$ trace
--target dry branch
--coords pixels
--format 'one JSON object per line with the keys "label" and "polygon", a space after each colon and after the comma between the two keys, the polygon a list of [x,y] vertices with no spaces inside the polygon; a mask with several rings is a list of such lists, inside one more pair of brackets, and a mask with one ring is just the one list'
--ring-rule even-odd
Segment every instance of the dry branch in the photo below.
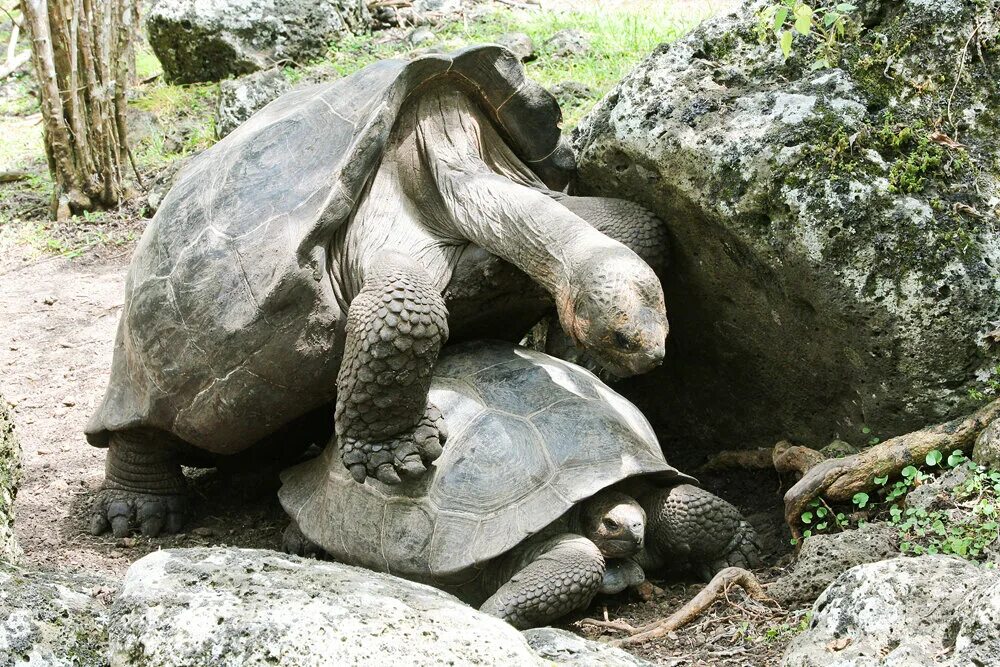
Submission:
{"label": "dry branch", "polygon": [[725,598],[728,590],[734,586],[742,587],[752,599],[764,602],[770,601],[763,588],[754,575],[745,569],[736,567],[728,567],[717,573],[709,583],[691,600],[670,616],[637,628],[623,621],[601,621],[594,619],[584,619],[581,623],[627,632],[631,636],[611,642],[613,645],[620,646],[640,643],[661,637],[689,623],[706,611],[718,598]]}
{"label": "dry branch", "polygon": [[874,477],[897,475],[907,466],[921,463],[931,451],[937,450],[946,455],[957,449],[970,451],[979,433],[991,422],[1000,416],[1000,398],[981,408],[971,415],[889,439],[858,454],[824,461],[813,467],[785,494],[785,519],[795,538],[801,537],[798,518],[812,500],[822,495],[833,502],[847,502],[858,492],[875,489]]}

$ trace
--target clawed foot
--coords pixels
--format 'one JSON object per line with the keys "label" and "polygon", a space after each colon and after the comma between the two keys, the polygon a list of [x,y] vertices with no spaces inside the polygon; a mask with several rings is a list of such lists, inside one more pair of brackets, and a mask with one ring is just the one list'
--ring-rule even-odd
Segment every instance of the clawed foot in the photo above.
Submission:
{"label": "clawed foot", "polygon": [[364,441],[353,438],[344,438],[341,442],[341,455],[344,464],[358,483],[363,483],[368,476],[373,477],[386,484],[398,484],[404,479],[412,479],[424,474],[427,466],[440,456],[447,437],[447,430],[440,411],[429,403],[424,416],[412,432],[404,433],[388,440],[375,442]]}
{"label": "clawed foot", "polygon": [[321,547],[310,540],[302,533],[297,523],[293,521],[285,529],[282,536],[282,550],[286,553],[299,556],[317,558],[321,558],[325,553]]}
{"label": "clawed foot", "polygon": [[104,488],[99,491],[94,502],[90,530],[94,536],[110,531],[117,539],[138,532],[147,537],[155,537],[163,533],[177,533],[183,528],[187,507],[187,496],[178,494],[164,495],[145,494],[117,489]]}

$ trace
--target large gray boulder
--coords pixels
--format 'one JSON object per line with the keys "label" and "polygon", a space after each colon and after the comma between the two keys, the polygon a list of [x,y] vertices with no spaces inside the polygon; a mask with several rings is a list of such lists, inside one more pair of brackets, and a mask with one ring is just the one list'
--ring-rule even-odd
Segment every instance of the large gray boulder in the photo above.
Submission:
{"label": "large gray boulder", "polygon": [[917,558],[898,558],[856,567],[842,574],[815,603],[809,627],[790,643],[782,662],[782,667],[922,667],[928,665],[959,667],[995,664],[1000,650],[1000,577],[993,571],[951,556],[922,556]]}
{"label": "large gray boulder", "polygon": [[14,504],[21,475],[21,448],[15,432],[12,412],[3,397],[0,395],[0,561],[14,561],[19,554],[14,531]]}
{"label": "large gray boulder", "polygon": [[107,628],[114,583],[103,578],[87,575],[49,572],[28,572],[0,561],[0,667],[13,667],[17,665],[43,665],[47,667],[102,667],[107,665]]}
{"label": "large gray boulder", "polygon": [[984,337],[1000,319],[1000,225],[1000,142],[996,141],[1000,108],[995,2],[902,0],[858,0],[867,27],[859,37],[846,37],[839,67],[812,71],[814,42],[797,35],[792,57],[785,62],[774,37],[762,45],[757,34],[759,1],[701,26],[681,41],[661,47],[639,64],[581,123],[574,136],[580,167],[580,190],[629,198],[645,204],[666,220],[672,239],[672,264],[664,282],[672,328],[665,365],[657,372],[631,382],[625,392],[638,401],[660,429],[690,447],[691,441],[764,447],[785,436],[815,444],[837,436],[853,441],[893,435],[964,413],[974,406],[969,390],[995,371],[996,354]]}
{"label": "large gray boulder", "polygon": [[146,21],[150,45],[163,66],[164,78],[171,83],[187,83],[218,80],[268,68],[280,62],[303,63],[324,55],[329,46],[350,32],[361,32],[369,26],[370,17],[364,0],[159,0],[148,14]]}
{"label": "large gray boulder", "polygon": [[541,662],[520,633],[499,619],[479,613],[451,596],[430,587],[354,567],[299,558],[262,550],[200,548],[158,551],[131,565],[114,606],[110,635],[111,665],[218,667],[258,664],[304,665],[417,664],[533,665]]}

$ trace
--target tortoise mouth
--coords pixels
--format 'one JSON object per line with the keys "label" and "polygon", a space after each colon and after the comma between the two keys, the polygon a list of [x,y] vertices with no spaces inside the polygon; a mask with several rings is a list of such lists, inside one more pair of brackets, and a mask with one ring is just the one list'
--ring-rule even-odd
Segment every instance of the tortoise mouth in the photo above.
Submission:
{"label": "tortoise mouth", "polygon": [[603,556],[607,558],[622,558],[632,556],[642,548],[644,541],[641,536],[625,538],[603,539],[596,543]]}

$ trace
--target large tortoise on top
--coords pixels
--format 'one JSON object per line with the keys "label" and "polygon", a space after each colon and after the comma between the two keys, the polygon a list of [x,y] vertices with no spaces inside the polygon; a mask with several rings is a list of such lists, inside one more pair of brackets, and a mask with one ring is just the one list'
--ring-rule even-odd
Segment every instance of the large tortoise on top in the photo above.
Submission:
{"label": "large tortoise on top", "polygon": [[447,447],[425,476],[407,485],[356,484],[330,446],[320,457],[285,471],[279,498],[301,533],[286,534],[286,546],[297,552],[313,544],[339,560],[439,586],[520,628],[545,624],[590,602],[597,592],[617,592],[627,584],[642,582],[645,570],[686,563],[705,573],[730,565],[755,565],[758,553],[754,532],[732,505],[696,486],[697,482],[665,462],[655,434],[639,410],[589,372],[567,361],[505,343],[475,341],[446,349],[436,367],[430,395],[451,430]]}
{"label": "large tortoise on top", "polygon": [[564,333],[615,374],[644,372],[661,361],[667,329],[662,289],[653,271],[636,251],[656,261],[663,237],[659,222],[638,205],[614,199],[570,197],[560,193],[573,172],[573,156],[560,136],[558,103],[525,77],[519,61],[502,47],[482,46],[443,55],[378,62],[347,78],[294,91],[275,100],[184,169],[139,242],[130,267],[108,391],[86,430],[90,443],[108,448],[105,484],[96,502],[92,530],[122,535],[136,528],[149,535],[180,529],[186,485],[179,464],[211,465],[216,457],[236,454],[263,442],[286,448],[291,440],[280,432],[335,404],[335,432],[344,464],[359,483],[371,475],[388,484],[419,475],[440,452],[444,435],[437,410],[426,400],[432,369],[444,340],[490,336],[516,340],[555,303]]}

